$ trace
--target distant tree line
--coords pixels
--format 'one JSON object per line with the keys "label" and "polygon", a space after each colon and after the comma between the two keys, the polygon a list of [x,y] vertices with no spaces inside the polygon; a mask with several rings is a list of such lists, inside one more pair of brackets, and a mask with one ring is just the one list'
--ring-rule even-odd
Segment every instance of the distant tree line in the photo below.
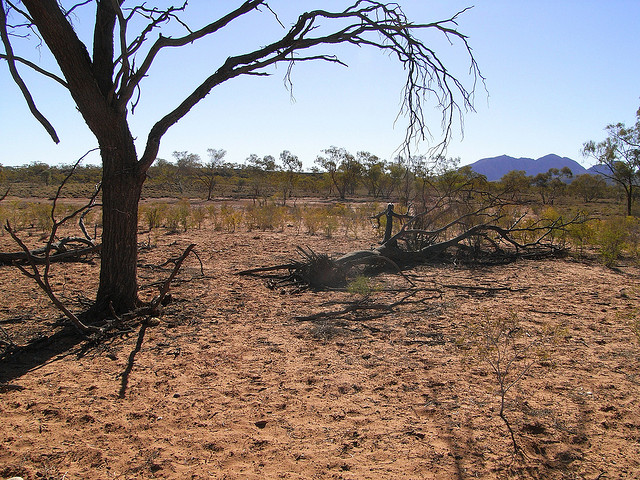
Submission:
{"label": "distant tree line", "polygon": [[[48,186],[53,185],[58,186],[65,178],[73,166],[67,165],[51,166],[43,162],[36,161],[26,165],[13,167],[0,165],[0,185],[10,185],[16,183],[31,183]],[[96,183],[100,182],[103,167],[91,165],[81,166],[77,167],[69,182],[76,183]]]}
{"label": "distant tree line", "polygon": [[[485,176],[474,172],[470,166],[459,167],[459,159],[431,158],[421,155],[408,158],[399,156],[390,161],[363,150],[354,155],[343,148],[332,146],[322,151],[309,171],[303,171],[302,161],[289,150],[282,151],[279,156],[250,154],[243,163],[226,162],[226,150],[209,148],[206,159],[187,151],[174,151],[171,160],[157,159],[149,169],[144,195],[148,197],[199,197],[206,201],[221,197],[251,198],[256,204],[271,201],[284,205],[298,197],[319,196],[334,197],[341,200],[364,197],[407,204],[413,202],[427,204],[434,195],[443,195],[463,184],[472,185],[474,190],[506,196],[515,201],[534,201],[551,206],[558,198],[572,196],[585,203],[607,198],[635,198],[635,189],[629,195],[623,184],[605,175],[584,174],[574,177],[568,166],[528,177],[524,171],[513,170],[496,182],[488,182]],[[0,167],[0,187],[26,184],[56,187],[68,173],[70,166],[50,166],[40,161],[17,167]],[[92,186],[100,182],[102,171],[100,166],[86,165],[77,168],[70,182]]]}

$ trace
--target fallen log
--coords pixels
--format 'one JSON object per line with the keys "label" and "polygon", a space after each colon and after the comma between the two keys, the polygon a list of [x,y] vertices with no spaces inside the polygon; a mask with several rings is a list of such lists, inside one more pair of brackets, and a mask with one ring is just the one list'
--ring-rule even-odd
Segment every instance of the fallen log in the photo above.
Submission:
{"label": "fallen log", "polygon": [[55,242],[48,248],[47,246],[35,249],[28,252],[23,251],[15,252],[0,252],[0,265],[10,265],[16,263],[28,263],[32,261],[37,264],[41,264],[70,261],[77,261],[91,254],[99,253],[101,246],[100,244],[95,244],[91,241],[80,237],[67,237]]}
{"label": "fallen log", "polygon": [[411,217],[404,215],[409,219],[394,236],[389,226],[396,216],[390,204],[382,214],[387,215],[387,226],[382,243],[376,248],[352,251],[334,259],[325,254],[317,254],[309,249],[297,248],[304,260],[272,266],[262,266],[238,273],[242,275],[255,275],[286,270],[286,274],[271,274],[270,287],[277,288],[290,286],[320,288],[344,286],[351,269],[358,266],[373,267],[390,267],[414,287],[413,283],[402,270],[429,261],[444,261],[456,263],[484,264],[505,263],[521,258],[532,259],[561,257],[567,254],[568,246],[562,241],[556,241],[554,237],[564,232],[571,225],[585,221],[579,215],[565,222],[560,218],[554,220],[538,219],[526,226],[520,225],[525,215],[519,217],[508,226],[499,223],[505,216],[498,211],[492,213],[490,207],[482,206],[443,225],[432,228],[418,227],[417,222],[424,219],[422,213]]}

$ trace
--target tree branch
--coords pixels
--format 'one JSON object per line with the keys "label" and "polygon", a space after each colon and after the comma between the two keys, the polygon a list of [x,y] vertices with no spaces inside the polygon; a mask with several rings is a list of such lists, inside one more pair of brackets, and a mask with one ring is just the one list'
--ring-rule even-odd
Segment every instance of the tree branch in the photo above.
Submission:
{"label": "tree branch", "polygon": [[60,142],[59,138],[54,128],[42,113],[37,108],[34,100],[25,83],[20,76],[15,63],[15,59],[7,30],[6,13],[4,9],[4,5],[0,2],[0,36],[5,49],[6,55],[3,56],[7,62],[11,76],[16,84],[19,88],[26,102],[31,113],[44,128],[56,144]]}
{"label": "tree branch", "polygon": [[114,32],[116,16],[111,0],[101,0],[97,2],[93,39],[93,57],[92,65],[93,71],[103,96],[107,97],[113,88],[114,56]]}
{"label": "tree branch", "polygon": [[[91,149],[77,160],[65,178],[61,183],[54,198],[51,210],[52,227],[46,244],[44,250],[44,259],[42,260],[35,256],[18,236],[11,226],[8,219],[4,228],[23,251],[29,264],[30,270],[23,266],[14,262],[13,265],[17,268],[26,276],[34,280],[37,284],[49,298],[54,305],[67,317],[78,330],[85,334],[92,333],[100,333],[104,330],[98,327],[85,325],[81,320],[62,303],[54,292],[49,280],[50,276],[49,273],[51,265],[51,253],[58,228],[63,224],[77,215],[93,206],[99,190],[97,189],[86,205],[65,216],[59,221],[56,220],[55,215],[56,204],[63,188],[66,183],[71,177],[82,160],[91,152],[96,149]],[[40,271],[39,264],[44,264],[43,272]]]}
{"label": "tree branch", "polygon": [[[234,11],[196,31],[182,37],[176,38],[165,37],[160,35],[147,54],[141,65],[131,77],[127,83],[123,83],[118,94],[120,104],[126,105],[132,97],[136,87],[147,74],[158,53],[163,49],[169,47],[180,47],[186,45],[206,36],[216,32],[237,18],[255,9],[260,5],[264,3],[264,0],[251,0],[246,2]],[[149,26],[135,42],[140,46],[149,30]],[[155,26],[156,22],[151,24]]]}
{"label": "tree branch", "polygon": [[[484,79],[481,75],[465,36],[453,28],[461,12],[448,19],[428,24],[411,24],[398,5],[366,0],[360,0],[342,12],[313,11],[302,14],[286,35],[282,39],[248,54],[228,58],[220,68],[203,82],[179,105],[154,125],[149,134],[145,151],[140,161],[141,168],[148,167],[155,159],[161,138],[168,129],[185,115],[216,86],[239,75],[265,75],[264,68],[279,63],[312,60],[321,60],[342,63],[338,58],[327,55],[305,55],[298,57],[297,53],[319,46],[346,43],[369,46],[394,53],[407,70],[407,79],[404,89],[404,102],[399,113],[409,115],[409,125],[404,143],[407,150],[412,139],[425,138],[426,126],[422,105],[429,95],[435,95],[443,112],[442,123],[444,138],[435,148],[443,149],[450,140],[454,113],[473,109],[472,100],[477,78]],[[469,90],[447,70],[436,54],[414,35],[417,30],[436,29],[449,37],[454,37],[462,41],[471,59],[470,71],[474,79],[473,88]],[[189,35],[176,39],[160,37],[151,49],[139,70],[132,76],[127,90],[121,93],[121,101],[128,100],[133,90],[148,70],[158,52],[163,48],[184,45],[216,31],[234,19],[256,8],[264,2],[248,1],[235,11],[219,20]],[[311,36],[323,19],[341,26],[335,32],[315,37]],[[370,35],[380,35],[382,40],[371,39]],[[456,99],[460,95],[461,103]]]}
{"label": "tree branch", "polygon": [[57,0],[22,0],[44,41],[55,58],[68,84],[71,95],[86,123],[97,138],[102,139],[113,137],[113,125],[122,122],[121,114],[111,107],[103,90],[102,80],[98,81],[92,60],[86,47],[79,38],[62,10]]}
{"label": "tree branch", "polygon": [[21,57],[16,56],[10,57],[8,55],[0,53],[0,58],[8,61],[11,60],[21,63],[31,68],[35,71],[54,80],[66,88],[68,88],[68,85],[66,81],[53,73],[46,70],[40,67],[36,64],[28,60]]}

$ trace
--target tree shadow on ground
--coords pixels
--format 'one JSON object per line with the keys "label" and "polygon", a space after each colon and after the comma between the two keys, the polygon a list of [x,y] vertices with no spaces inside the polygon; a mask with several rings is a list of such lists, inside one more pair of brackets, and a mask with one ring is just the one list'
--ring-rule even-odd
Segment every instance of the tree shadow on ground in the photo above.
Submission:
{"label": "tree shadow on ground", "polygon": [[61,328],[52,334],[35,338],[24,345],[13,347],[0,357],[0,384],[8,384],[13,381],[32,371],[77,352],[74,348],[86,340],[74,327],[69,325]]}

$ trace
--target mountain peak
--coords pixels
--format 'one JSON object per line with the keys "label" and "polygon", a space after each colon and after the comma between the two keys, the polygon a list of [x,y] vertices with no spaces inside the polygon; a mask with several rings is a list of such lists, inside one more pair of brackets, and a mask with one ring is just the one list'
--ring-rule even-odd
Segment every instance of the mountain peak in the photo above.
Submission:
{"label": "mountain peak", "polygon": [[567,157],[561,157],[556,154],[551,153],[537,159],[523,157],[519,158],[515,158],[505,154],[495,157],[484,158],[475,162],[470,165],[475,172],[486,176],[489,181],[495,181],[499,180],[507,173],[513,170],[524,170],[528,176],[534,176],[540,173],[544,173],[553,168],[561,169],[564,167],[569,167],[574,175],[580,175],[588,172],[579,163]]}

